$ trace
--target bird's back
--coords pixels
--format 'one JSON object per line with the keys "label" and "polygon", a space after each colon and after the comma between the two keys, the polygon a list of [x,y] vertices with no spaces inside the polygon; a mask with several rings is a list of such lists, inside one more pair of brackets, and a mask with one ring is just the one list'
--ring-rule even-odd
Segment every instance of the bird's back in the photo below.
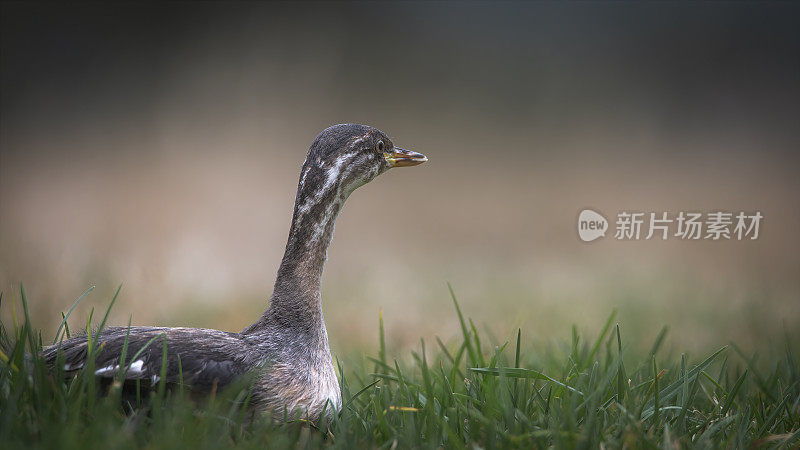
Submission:
{"label": "bird's back", "polygon": [[[222,388],[250,369],[247,358],[252,352],[248,345],[238,334],[206,329],[150,327],[112,327],[104,330],[97,335],[92,336],[93,346],[97,349],[94,364],[95,375],[102,378],[113,378],[120,376],[127,380],[141,380],[154,385],[161,381],[162,363],[166,358],[165,382],[173,384],[183,383],[198,391],[208,391],[215,388]],[[89,339],[85,334],[67,339],[44,350],[43,356],[52,369],[60,362],[65,375],[69,376],[84,368],[87,360]]]}

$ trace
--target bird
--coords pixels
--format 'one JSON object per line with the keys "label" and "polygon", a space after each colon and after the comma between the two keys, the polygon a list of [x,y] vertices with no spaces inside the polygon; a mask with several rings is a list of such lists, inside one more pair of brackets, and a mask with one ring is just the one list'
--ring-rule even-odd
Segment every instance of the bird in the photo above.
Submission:
{"label": "bird", "polygon": [[[182,384],[190,389],[193,395],[206,396],[252,373],[251,406],[256,410],[287,418],[331,417],[342,409],[341,392],[332,360],[322,308],[321,278],[336,219],[351,192],[392,168],[420,165],[428,160],[424,154],[396,147],[387,135],[374,127],[358,124],[340,124],[329,127],[316,136],[308,151],[300,173],[288,239],[268,307],[256,321],[239,332],[228,332],[211,329],[134,326],[105,328],[93,335],[72,336],[44,349],[42,355],[51,371],[58,369],[66,377],[74,376],[86,366],[90,338],[95,349],[94,376],[109,382],[121,376],[123,387],[132,384],[151,388],[163,382],[170,386]],[[166,367],[162,372],[162,360],[166,361]]]}

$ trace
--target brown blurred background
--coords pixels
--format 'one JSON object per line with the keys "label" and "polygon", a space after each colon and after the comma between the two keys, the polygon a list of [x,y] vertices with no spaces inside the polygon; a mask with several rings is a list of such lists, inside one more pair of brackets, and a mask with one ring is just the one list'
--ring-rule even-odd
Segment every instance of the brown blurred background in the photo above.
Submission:
{"label": "brown blurred background", "polygon": [[[120,281],[125,286],[110,319],[114,323],[181,325],[238,330],[253,321],[266,304],[285,243],[299,170],[309,144],[320,130],[339,122],[364,122],[386,131],[397,144],[426,153],[431,162],[413,169],[395,170],[356,192],[340,217],[324,279],[324,309],[335,354],[376,347],[378,309],[383,308],[389,342],[397,349],[437,334],[447,340],[458,332],[446,282],[452,283],[465,313],[504,341],[520,325],[530,339],[569,338],[571,323],[590,333],[600,328],[613,307],[631,343],[648,346],[662,325],[669,325],[673,347],[695,352],[734,341],[748,348],[770,345],[786,331],[796,336],[800,322],[800,178],[800,6],[790,3],[713,3],[467,3],[318,3],[86,4],[2,4],[0,107],[0,271],[4,322],[10,317],[12,295],[19,308],[19,283],[24,282],[36,325],[52,335],[61,315],[86,287],[98,286],[70,321],[81,327],[91,307],[104,308]],[[761,211],[765,218],[757,241],[615,241],[609,237],[587,245],[577,240],[576,217],[587,206],[614,216],[620,211]]]}

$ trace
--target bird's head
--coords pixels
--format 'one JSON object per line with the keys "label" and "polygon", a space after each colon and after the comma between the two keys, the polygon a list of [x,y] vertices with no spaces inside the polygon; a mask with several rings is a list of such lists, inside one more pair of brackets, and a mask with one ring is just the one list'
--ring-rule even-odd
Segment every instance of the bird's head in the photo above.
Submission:
{"label": "bird's head", "polygon": [[309,149],[307,157],[301,173],[300,184],[300,191],[314,190],[316,196],[321,197],[336,193],[346,198],[354,190],[370,181],[390,168],[412,166],[426,162],[427,158],[420,153],[395,147],[393,143],[383,132],[370,126],[355,124],[340,124],[327,128],[318,135]]}

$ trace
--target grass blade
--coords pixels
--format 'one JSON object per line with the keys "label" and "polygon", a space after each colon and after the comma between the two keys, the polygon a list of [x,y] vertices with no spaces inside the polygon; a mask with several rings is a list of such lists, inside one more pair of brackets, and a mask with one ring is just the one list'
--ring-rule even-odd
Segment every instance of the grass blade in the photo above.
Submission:
{"label": "grass blade", "polygon": [[67,337],[69,337],[68,327],[67,320],[73,311],[84,298],[95,289],[96,286],[93,285],[87,289],[82,293],[68,310],[66,314],[62,314],[62,321],[57,330],[53,341],[53,345],[61,339],[61,334],[62,330],[66,328]]}

